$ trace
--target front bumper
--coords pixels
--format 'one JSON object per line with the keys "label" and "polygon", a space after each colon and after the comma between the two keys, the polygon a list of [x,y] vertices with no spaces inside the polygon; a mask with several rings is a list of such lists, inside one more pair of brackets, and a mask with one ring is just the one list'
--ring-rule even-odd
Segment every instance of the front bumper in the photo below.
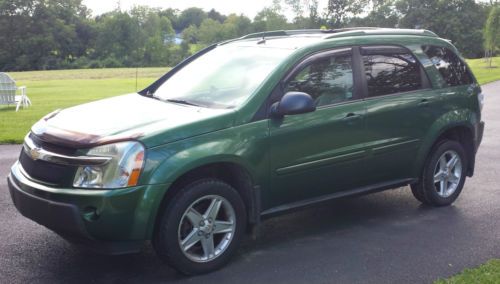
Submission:
{"label": "front bumper", "polygon": [[24,173],[21,165],[17,161],[13,166],[7,179],[10,193],[15,206],[21,214],[50,229],[71,241],[88,247],[102,253],[111,254],[119,254],[139,251],[144,240],[150,239],[153,231],[156,214],[164,193],[169,186],[165,184],[159,185],[148,185],[112,190],[90,190],[53,188],[33,180]]}

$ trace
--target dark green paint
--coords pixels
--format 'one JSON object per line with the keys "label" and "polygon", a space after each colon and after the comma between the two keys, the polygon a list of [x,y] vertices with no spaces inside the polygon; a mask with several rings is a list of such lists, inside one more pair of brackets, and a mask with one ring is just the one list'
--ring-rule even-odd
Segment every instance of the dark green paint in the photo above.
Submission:
{"label": "dark green paint", "polygon": [[[231,163],[245,169],[251,177],[253,185],[260,187],[260,212],[290,203],[391,181],[417,179],[428,152],[439,135],[452,126],[464,126],[476,133],[481,120],[477,97],[479,87],[463,87],[445,88],[443,79],[419,46],[426,44],[444,46],[456,51],[450,43],[440,38],[429,36],[388,34],[384,35],[358,35],[328,39],[304,38],[302,44],[285,60],[276,69],[249,99],[237,109],[229,110],[202,109],[165,103],[136,95],[130,95],[76,107],[61,114],[58,119],[73,125],[73,130],[82,131],[89,127],[86,117],[94,115],[91,121],[96,124],[112,115],[114,121],[126,121],[130,123],[106,123],[101,135],[122,135],[140,133],[139,140],[147,146],[146,162],[137,187],[115,190],[81,190],[48,188],[22,178],[15,164],[11,174],[19,178],[23,190],[51,200],[75,204],[81,209],[87,231],[96,239],[117,241],[150,239],[160,204],[171,184],[184,174],[201,166],[222,162]],[[406,93],[352,101],[347,103],[320,108],[313,112],[276,119],[266,118],[255,121],[254,117],[278,83],[293,66],[309,55],[329,49],[376,44],[404,46],[412,51],[424,67],[431,85],[429,89]],[[86,220],[83,211],[87,206],[96,207],[100,217],[96,220]],[[344,120],[347,113],[359,114],[359,118]],[[110,110],[104,113],[93,113],[96,108]],[[47,124],[57,127],[57,119]],[[421,106],[422,99],[428,100],[428,105]],[[252,44],[260,39],[246,39]]]}

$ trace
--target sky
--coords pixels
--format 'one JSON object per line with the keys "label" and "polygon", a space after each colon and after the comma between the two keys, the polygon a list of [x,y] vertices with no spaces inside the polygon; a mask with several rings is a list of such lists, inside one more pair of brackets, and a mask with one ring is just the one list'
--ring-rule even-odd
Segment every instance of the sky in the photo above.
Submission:
{"label": "sky", "polygon": [[[191,7],[198,7],[208,11],[213,8],[221,13],[226,15],[231,13],[242,14],[252,18],[261,10],[265,7],[271,6],[273,1],[271,0],[149,0],[145,1],[135,0],[83,0],[83,2],[87,7],[93,11],[93,15],[97,15],[114,10],[117,6],[119,1],[122,10],[128,10],[135,5],[146,5],[151,7],[174,8],[181,10]],[[325,4],[328,0],[320,0],[320,7],[322,7],[323,1]]]}
{"label": "sky", "polygon": [[[252,19],[253,19],[255,15],[265,7],[271,6],[273,1],[271,0],[146,0],[148,1],[140,0],[83,0],[83,2],[88,8],[92,10],[94,16],[117,9],[116,8],[119,2],[122,10],[125,11],[136,5],[144,5],[152,7],[169,8],[173,8],[181,10],[191,7],[198,7],[208,12],[209,10],[213,8],[223,14],[227,15],[231,13],[243,14]],[[326,7],[328,0],[318,0],[320,11]],[[292,11],[285,11],[285,15],[289,18],[293,17]],[[484,2],[489,0],[475,0],[479,2]]]}

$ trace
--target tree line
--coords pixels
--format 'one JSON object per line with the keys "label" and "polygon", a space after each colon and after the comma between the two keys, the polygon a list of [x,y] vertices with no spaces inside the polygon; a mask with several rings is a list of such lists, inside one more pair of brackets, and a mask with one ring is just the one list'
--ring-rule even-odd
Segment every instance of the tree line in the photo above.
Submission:
{"label": "tree line", "polygon": [[[497,52],[499,41],[498,13],[492,13],[498,6],[497,1],[479,2],[472,0],[329,0],[326,8],[320,8],[317,0],[273,0],[269,7],[263,8],[253,19],[241,14],[224,15],[213,9],[207,12],[195,7],[180,11],[172,8],[165,9],[137,6],[127,11],[117,10],[93,17],[91,11],[79,0],[0,0],[0,71],[115,67],[172,66],[207,45],[251,33],[270,30],[324,28],[336,28],[366,26],[428,29],[453,42],[466,57],[476,58]],[[489,14],[494,14],[496,18],[487,21]],[[493,29],[485,29],[488,23]]]}

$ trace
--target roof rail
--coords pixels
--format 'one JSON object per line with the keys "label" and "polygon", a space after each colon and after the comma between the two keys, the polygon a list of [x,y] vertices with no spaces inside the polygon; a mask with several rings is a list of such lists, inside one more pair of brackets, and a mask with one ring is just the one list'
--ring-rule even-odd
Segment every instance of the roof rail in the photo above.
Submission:
{"label": "roof rail", "polygon": [[428,30],[418,29],[420,30],[414,29],[396,29],[386,28],[366,29],[362,28],[360,29],[355,29],[344,31],[329,35],[325,36],[324,39],[338,38],[343,37],[353,36],[376,35],[413,35],[433,37],[438,37],[438,35]]}
{"label": "roof rail", "polygon": [[275,31],[270,31],[254,33],[243,36],[237,39],[243,39],[256,38],[274,36],[286,36],[288,35],[285,30],[279,30]]}
{"label": "roof rail", "polygon": [[415,35],[433,37],[438,37],[436,34],[428,30],[418,29],[405,29],[389,28],[367,27],[350,27],[352,28],[328,29],[314,29],[292,30],[283,30],[267,31],[249,34],[241,37],[232,39],[220,43],[217,45],[223,45],[232,42],[245,39],[272,37],[283,37],[295,35],[304,35],[308,34],[325,35],[322,39],[329,39],[353,36],[374,35]]}
{"label": "roof rail", "polygon": [[283,30],[267,31],[249,34],[238,38],[238,40],[241,39],[259,38],[263,37],[286,36],[296,35],[309,34],[325,34],[338,33],[347,31],[360,30],[369,30],[380,29],[375,27],[356,27],[352,28],[330,29],[313,29],[291,30]]}

